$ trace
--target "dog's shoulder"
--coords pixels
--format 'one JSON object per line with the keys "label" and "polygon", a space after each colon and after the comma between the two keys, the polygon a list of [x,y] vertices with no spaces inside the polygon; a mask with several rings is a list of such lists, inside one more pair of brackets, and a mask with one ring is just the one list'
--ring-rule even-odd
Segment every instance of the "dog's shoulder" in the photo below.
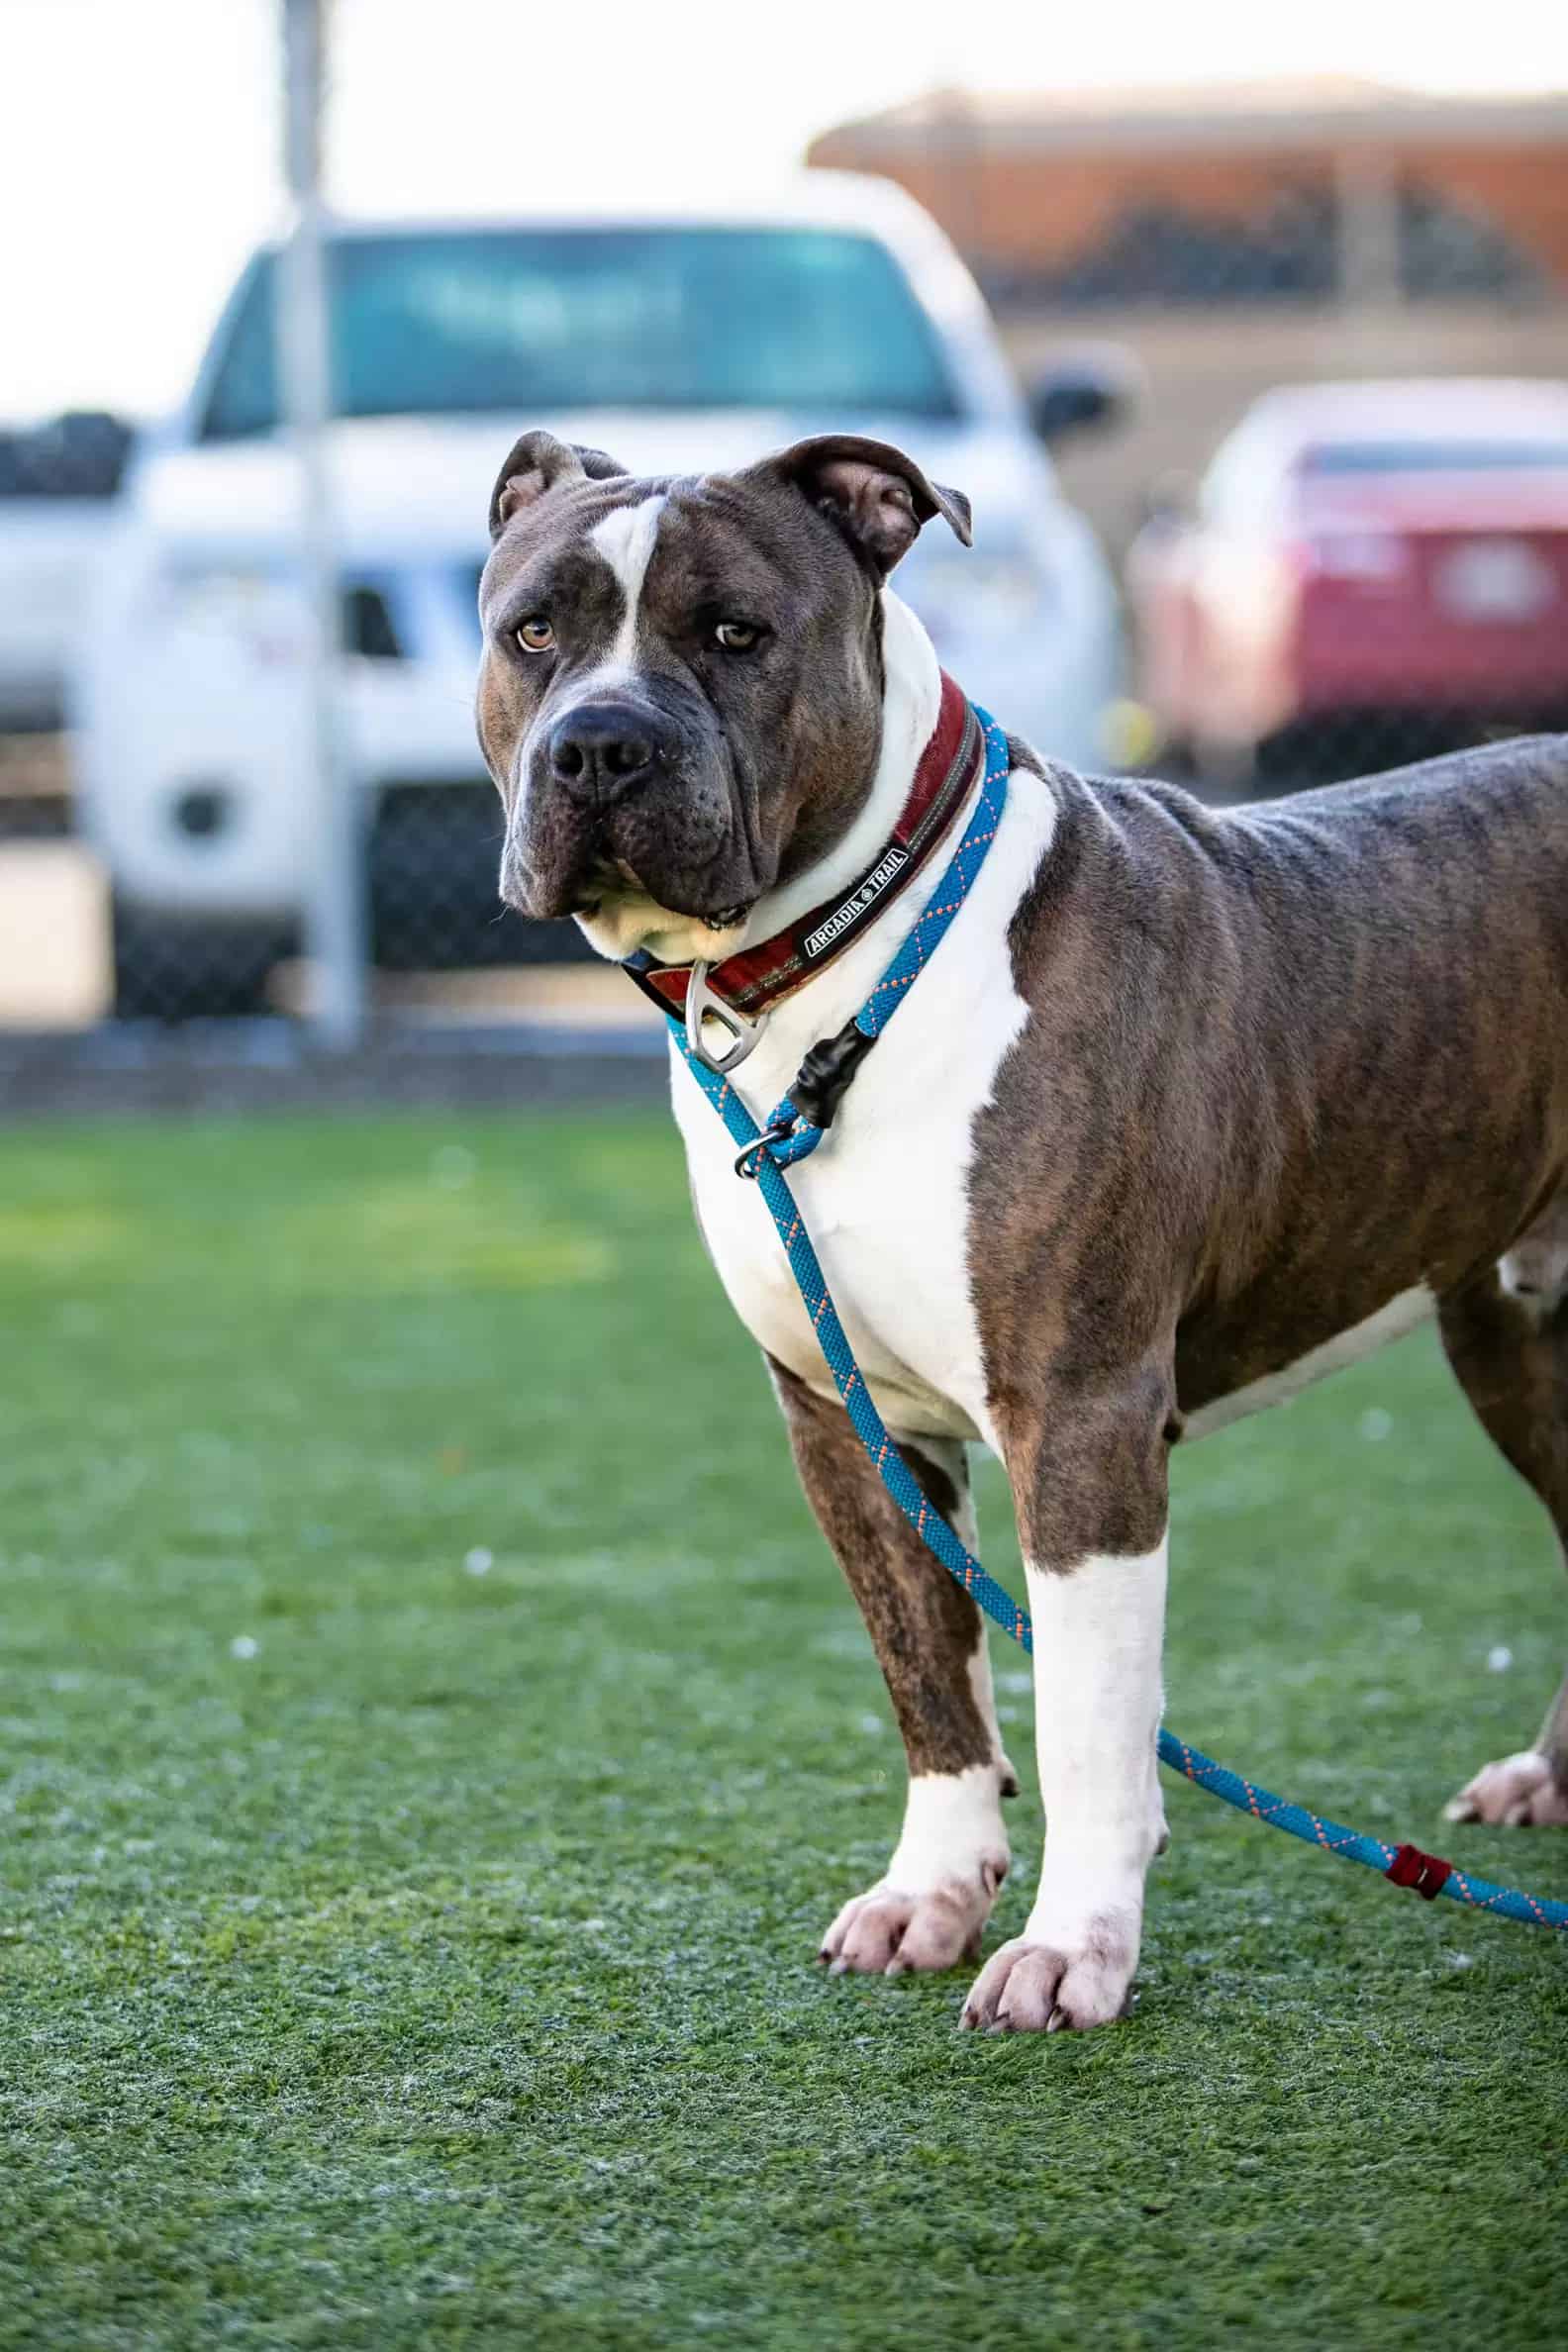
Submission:
{"label": "dog's shoulder", "polygon": [[1085,774],[1038,753],[1030,744],[1014,740],[1010,745],[1016,788],[1048,790],[1056,809],[1047,851],[1016,907],[1012,928],[1016,946],[1045,931],[1060,942],[1078,923],[1104,938],[1137,935],[1151,941],[1180,927],[1182,909],[1220,890],[1225,869],[1247,858],[1247,833],[1228,828],[1225,816],[1178,786],[1143,778]]}

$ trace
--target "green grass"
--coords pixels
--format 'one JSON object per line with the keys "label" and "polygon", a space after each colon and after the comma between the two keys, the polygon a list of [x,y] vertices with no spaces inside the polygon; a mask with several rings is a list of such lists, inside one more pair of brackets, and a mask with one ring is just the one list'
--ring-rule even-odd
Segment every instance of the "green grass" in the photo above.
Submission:
{"label": "green grass", "polygon": [[[659,1121],[605,1116],[33,1129],[0,1140],[0,1559],[6,1602],[0,1686],[0,2345],[49,2347],[822,2347],[1542,2345],[1562,2340],[1566,1955],[1554,1938],[1410,1899],[1173,1785],[1133,2021],[1097,2037],[986,2039],[953,2030],[966,1978],[826,1981],[811,1954],[839,1900],[879,1873],[898,1819],[902,1760],[860,1625],[795,1490],[767,1387],[698,1252],[673,1138]],[[1472,1425],[1432,1345],[1422,1339],[1179,1460],[1168,1712],[1175,1726],[1267,1783],[1376,1830],[1439,1844],[1479,1870],[1568,1894],[1563,1838],[1438,1828],[1438,1804],[1473,1767],[1528,1737],[1559,1671],[1563,1607],[1544,1521]],[[1038,1851],[1023,1660],[998,1642],[1001,1695],[1027,1784],[993,1940],[1022,1924]],[[983,1492],[992,1564],[1018,1572],[996,1475]]]}

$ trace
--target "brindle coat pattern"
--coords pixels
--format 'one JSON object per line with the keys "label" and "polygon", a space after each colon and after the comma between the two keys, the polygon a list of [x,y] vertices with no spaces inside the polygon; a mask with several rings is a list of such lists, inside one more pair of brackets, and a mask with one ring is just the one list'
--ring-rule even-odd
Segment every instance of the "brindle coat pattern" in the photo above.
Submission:
{"label": "brindle coat pattern", "polygon": [[1013,920],[1011,946],[1019,990],[1033,1010],[977,1124],[969,1258],[998,1425],[1035,1443],[1032,1468],[1015,1477],[1026,1547],[1038,1562],[1065,1568],[1089,1552],[1133,1552],[1155,1539],[1163,1520],[1167,1421],[1280,1369],[1421,1281],[1446,1299],[1480,1279],[1550,1201],[1568,1172],[1568,741],[1545,737],[1494,747],[1272,806],[1221,815],[1174,788],[1047,773],[1061,810],[1051,851]]}
{"label": "brindle coat pattern", "polygon": [[[960,1773],[970,1766],[995,1763],[1002,1768],[1002,1794],[1017,1795],[1018,1783],[981,1713],[968,1669],[985,1633],[979,1608],[929,1550],[892,1500],[837,1401],[818,1396],[777,1360],[768,1358],[802,1486],[855,1596],[882,1669],[912,1773]],[[908,1439],[899,1448],[926,1496],[952,1523],[967,1498],[967,1467],[963,1494],[941,1466]]]}
{"label": "brindle coat pattern", "polygon": [[[1014,745],[1014,791],[1051,790],[1058,814],[1051,845],[1010,927],[1015,986],[1031,1010],[974,1126],[969,1261],[989,1394],[1030,1561],[1063,1574],[1085,1557],[1146,1554],[1164,1534],[1166,1458],[1188,1413],[1288,1365],[1420,1282],[1438,1295],[1443,1341],[1481,1419],[1568,1534],[1568,1310],[1503,1297],[1494,1268],[1516,1241],[1561,1218],[1568,1133],[1568,740],[1503,746],[1268,809],[1219,815],[1166,786],[1083,780]],[[666,907],[706,920],[810,867],[863,807],[877,748],[882,657],[879,583],[921,523],[939,511],[967,539],[967,510],[883,444],[810,442],[738,477],[623,483],[612,460],[532,434],[517,444],[497,486],[478,726],[509,816],[506,895],[528,913],[578,911],[608,872],[631,873]],[[916,1777],[1004,1764],[970,1679],[979,1622],[887,1500],[839,1410],[774,1367],[802,1480],[865,1613]],[[540,760],[552,700],[601,661],[622,617],[614,579],[581,543],[603,517],[655,491],[665,494],[637,680],[661,736],[658,787],[620,806],[582,807]],[[691,620],[745,609],[748,577],[764,586],[781,638],[771,680],[718,663],[691,638]],[[509,635],[538,601],[569,613],[578,637],[547,667],[518,657]],[[1542,1736],[1557,1792],[1508,1818],[1568,1818],[1568,1683]],[[947,1508],[939,1465],[905,1447],[929,1495]]]}

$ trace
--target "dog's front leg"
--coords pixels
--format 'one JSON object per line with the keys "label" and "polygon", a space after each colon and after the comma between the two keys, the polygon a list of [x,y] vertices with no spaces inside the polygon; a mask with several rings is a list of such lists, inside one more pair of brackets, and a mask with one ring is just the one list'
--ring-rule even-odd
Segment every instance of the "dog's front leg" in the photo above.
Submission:
{"label": "dog's front leg", "polygon": [[[842,1907],[825,1936],[820,1956],[835,1970],[890,1973],[946,1968],[978,1953],[980,1935],[1009,1865],[1009,1843],[999,1801],[1018,1787],[996,1725],[983,1622],[974,1604],[922,1542],[889,1496],[836,1399],[821,1398],[783,1367],[771,1364],[803,1487],[862,1610],[908,1754],[909,1782],[902,1833],[882,1879]],[[964,1448],[956,1442],[924,1437],[900,1440],[900,1450],[926,1493],[972,1548],[974,1535]]]}
{"label": "dog's front leg", "polygon": [[1145,1372],[1090,1397],[1054,1395],[1044,1411],[1015,1417],[1004,1441],[1024,1544],[1033,1628],[1037,1754],[1046,1835],[1038,1888],[1024,1933],[997,1950],[978,1978],[962,2014],[965,2025],[1017,2030],[1095,2026],[1124,2013],[1139,1949],[1145,1871],[1166,1837],[1156,1762],[1166,1572],[1166,1442],[1169,1385],[1158,1372]]}

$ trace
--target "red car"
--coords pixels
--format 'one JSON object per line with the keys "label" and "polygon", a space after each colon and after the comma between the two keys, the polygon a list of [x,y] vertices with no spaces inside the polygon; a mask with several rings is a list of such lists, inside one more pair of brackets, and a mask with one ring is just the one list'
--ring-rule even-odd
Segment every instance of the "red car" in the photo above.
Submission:
{"label": "red car", "polygon": [[1568,725],[1568,383],[1478,379],[1333,384],[1278,389],[1258,401],[1219,448],[1192,514],[1155,512],[1129,551],[1127,574],[1142,696],[1170,753],[1189,755],[1202,774],[1236,775],[1258,760],[1267,766],[1386,765],[1389,758],[1505,729]]}

